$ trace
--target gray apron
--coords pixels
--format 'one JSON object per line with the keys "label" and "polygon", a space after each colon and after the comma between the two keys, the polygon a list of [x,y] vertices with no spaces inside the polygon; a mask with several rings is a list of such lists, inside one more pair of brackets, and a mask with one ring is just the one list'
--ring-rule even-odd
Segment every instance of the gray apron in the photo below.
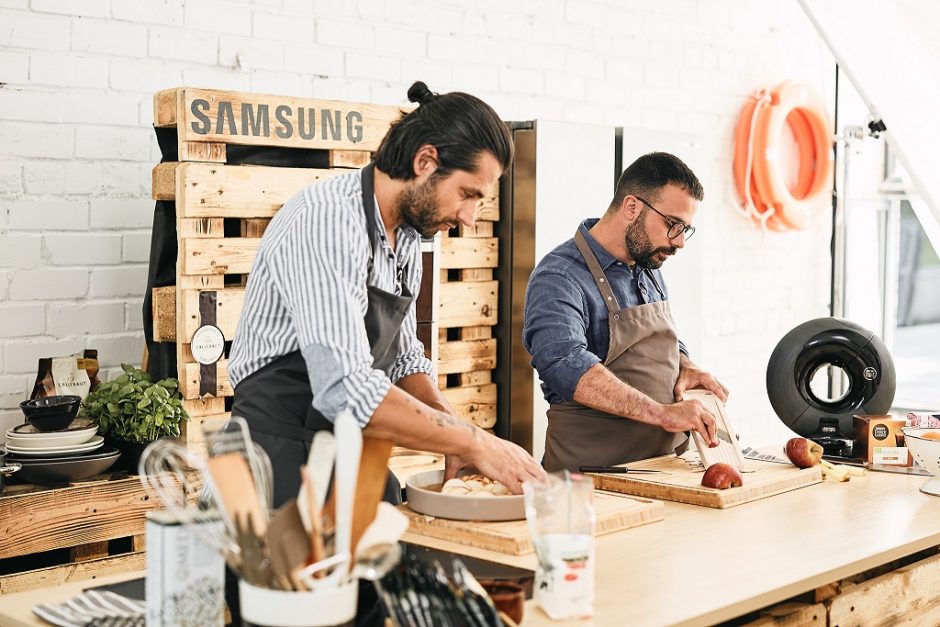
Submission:
{"label": "gray apron", "polygon": [[[609,317],[609,349],[604,365],[617,377],[660,403],[672,404],[679,371],[678,339],[668,302],[654,277],[654,282],[664,300],[622,309],[599,263],[579,229],[574,239],[607,305]],[[615,465],[666,454],[683,452],[689,446],[687,433],[670,433],[657,426],[593,409],[574,401],[563,401],[551,405],[547,413],[548,424],[543,465],[550,472],[565,469],[576,471],[580,465]]]}

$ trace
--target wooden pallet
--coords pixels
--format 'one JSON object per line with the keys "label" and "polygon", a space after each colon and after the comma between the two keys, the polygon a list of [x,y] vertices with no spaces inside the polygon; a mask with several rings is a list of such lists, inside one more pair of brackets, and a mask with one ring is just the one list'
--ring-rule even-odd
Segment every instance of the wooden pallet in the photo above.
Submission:
{"label": "wooden pallet", "polygon": [[[304,186],[366,165],[392,122],[401,117],[400,107],[241,93],[183,87],[158,92],[154,97],[154,126],[176,128],[178,161],[158,164],[153,171],[153,199],[176,202],[178,253],[176,286],[154,289],[154,340],[176,342],[178,373],[185,406],[192,419],[184,428],[184,440],[197,447],[202,439],[202,422],[225,420],[233,391],[228,380],[226,358],[209,367],[197,364],[190,350],[192,334],[203,324],[216,324],[228,344],[234,337],[244,300],[244,287],[266,226],[284,203]],[[322,167],[276,167],[224,164],[236,145],[302,149],[304,162],[320,162]]]}
{"label": "wooden pallet", "polygon": [[90,480],[52,488],[23,484],[10,484],[0,498],[0,520],[4,521],[0,540],[0,595],[54,585],[77,578],[87,578],[142,569],[144,565],[144,538],[146,513],[159,505],[145,492],[138,478],[115,472]]}
{"label": "wooden pallet", "polygon": [[[402,109],[396,107],[184,88],[159,91],[154,97],[154,124],[158,127],[176,127],[179,161],[159,164],[153,170],[153,199],[176,202],[178,249],[176,285],[153,290],[154,341],[176,342],[178,373],[185,406],[192,420],[184,426],[184,440],[197,447],[202,440],[200,424],[227,418],[233,392],[224,358],[211,367],[197,364],[190,349],[193,333],[206,323],[219,327],[227,344],[233,339],[244,302],[246,282],[265,227],[287,199],[307,185],[365,165]],[[496,420],[496,388],[490,373],[496,362],[496,342],[491,333],[497,319],[497,285],[492,272],[498,264],[498,241],[493,235],[493,224],[499,217],[497,193],[482,201],[477,224],[422,243],[423,280],[417,302],[418,332],[430,359],[437,365],[442,390],[460,416],[485,428],[492,428]],[[233,146],[242,144],[322,151],[322,169],[224,164]],[[297,123],[302,113],[309,132],[301,136]],[[290,134],[282,119],[292,121]],[[309,127],[311,112],[317,125]]]}
{"label": "wooden pallet", "polygon": [[458,415],[483,428],[492,429],[497,421],[497,387],[492,378],[492,371],[496,366],[497,340],[493,335],[493,328],[498,322],[498,283],[492,275],[499,263],[498,240],[494,235],[494,223],[499,220],[499,192],[497,187],[491,195],[482,200],[476,223],[473,227],[461,226],[441,236],[439,274],[439,305],[435,322],[437,326],[438,375],[439,387]]}

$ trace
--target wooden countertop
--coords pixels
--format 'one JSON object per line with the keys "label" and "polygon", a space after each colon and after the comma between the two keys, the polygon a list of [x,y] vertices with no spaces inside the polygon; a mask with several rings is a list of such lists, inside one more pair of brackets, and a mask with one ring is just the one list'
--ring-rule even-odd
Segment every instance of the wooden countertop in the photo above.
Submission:
{"label": "wooden countertop", "polygon": [[[940,498],[923,494],[918,489],[927,477],[882,473],[870,473],[847,483],[824,482],[725,510],[666,502],[664,521],[597,538],[596,550],[595,613],[593,620],[553,622],[530,601],[523,622],[524,627],[568,625],[620,625],[628,614],[630,625],[706,625],[728,620],[940,543]],[[513,557],[407,534],[405,540],[528,568],[535,568],[535,555]]]}
{"label": "wooden countertop", "polygon": [[[926,477],[873,472],[845,483],[825,482],[726,510],[719,510],[667,502],[664,521],[597,538],[595,617],[591,620],[552,623],[531,601],[527,604],[523,627],[622,624],[626,614],[631,625],[706,625],[730,619],[940,543],[940,499],[917,491]],[[75,583],[48,589],[0,597],[0,625],[43,625],[32,616],[30,607],[41,599],[48,602],[67,599],[88,586],[141,576],[137,573]],[[534,555],[514,557],[407,534],[405,540],[529,568],[535,567]]]}

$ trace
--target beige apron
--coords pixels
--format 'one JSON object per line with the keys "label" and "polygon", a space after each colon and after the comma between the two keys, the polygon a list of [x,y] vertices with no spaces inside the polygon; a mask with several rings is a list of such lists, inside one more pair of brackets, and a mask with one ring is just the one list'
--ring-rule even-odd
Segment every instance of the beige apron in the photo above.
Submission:
{"label": "beige apron", "polygon": [[[607,305],[609,314],[609,349],[604,365],[617,377],[660,403],[669,404],[674,403],[674,388],[679,372],[678,340],[668,302],[662,301],[621,309],[604,272],[583,235],[578,231],[575,235],[575,241]],[[565,469],[576,471],[580,465],[614,465],[685,450],[688,444],[687,433],[670,433],[657,426],[596,410],[573,401],[564,401],[550,405],[543,466],[550,472]]]}

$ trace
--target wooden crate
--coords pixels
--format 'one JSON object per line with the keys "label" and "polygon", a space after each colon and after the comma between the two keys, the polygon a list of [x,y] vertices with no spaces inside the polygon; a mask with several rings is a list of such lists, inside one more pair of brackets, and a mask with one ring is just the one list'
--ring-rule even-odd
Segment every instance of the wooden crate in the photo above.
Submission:
{"label": "wooden crate", "polygon": [[729,623],[749,627],[789,626],[856,627],[868,625],[940,625],[940,599],[936,594],[940,576],[940,547],[931,547],[828,584],[769,607],[739,618]]}
{"label": "wooden crate", "polygon": [[116,473],[91,480],[54,488],[47,488],[25,484],[10,484],[0,498],[0,521],[4,521],[0,540],[0,595],[54,585],[79,578],[87,578],[144,569],[144,538],[146,513],[159,505],[146,493],[136,476]]}
{"label": "wooden crate", "polygon": [[[192,419],[184,429],[184,440],[198,447],[203,422],[225,419],[232,391],[225,358],[210,367],[196,363],[190,350],[193,333],[205,323],[218,326],[227,342],[233,340],[245,297],[244,287],[265,228],[282,204],[306,185],[367,164],[392,122],[402,114],[398,107],[185,88],[157,92],[154,99],[154,126],[176,128],[179,162],[157,164],[153,172],[153,199],[176,202],[178,250],[176,285],[153,290],[154,341],[176,342],[178,373],[185,405]],[[489,372],[495,367],[496,340],[491,336],[497,313],[497,287],[492,270],[498,265],[497,240],[493,235],[493,224],[498,218],[498,193],[482,201],[478,224],[422,243],[423,280],[417,303],[418,332],[430,359],[437,365],[442,389],[461,417],[491,429],[496,421],[496,387]],[[313,151],[324,167],[308,168],[224,164],[236,145],[268,146]]]}

